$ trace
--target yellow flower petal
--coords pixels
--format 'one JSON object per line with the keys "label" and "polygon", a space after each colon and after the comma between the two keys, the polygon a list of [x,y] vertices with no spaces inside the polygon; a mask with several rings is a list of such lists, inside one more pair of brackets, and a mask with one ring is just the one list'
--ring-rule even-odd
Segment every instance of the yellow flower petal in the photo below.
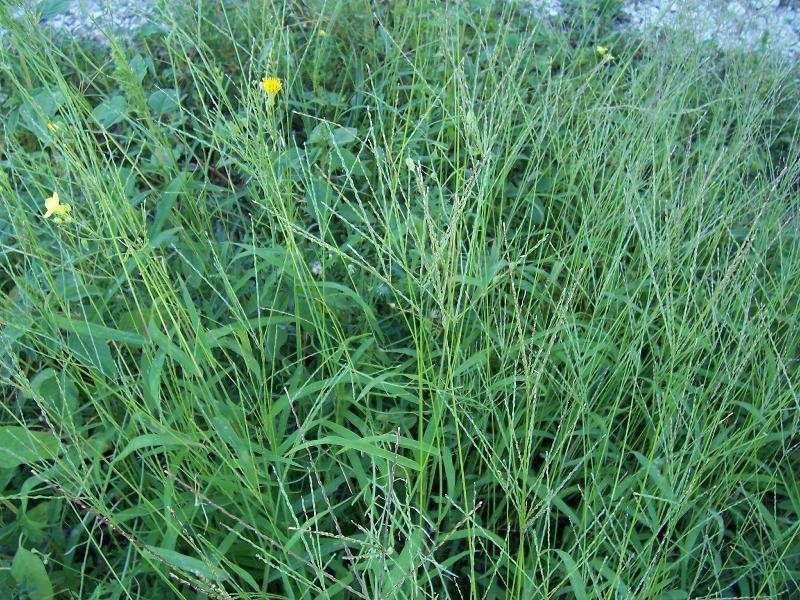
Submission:
{"label": "yellow flower petal", "polygon": [[281,91],[282,87],[282,82],[279,78],[273,77],[264,77],[261,82],[261,86],[264,91],[271,97],[275,96]]}
{"label": "yellow flower petal", "polygon": [[597,54],[606,62],[615,60],[615,58],[609,51],[607,47],[601,46],[597,46],[596,49]]}
{"label": "yellow flower petal", "polygon": [[52,196],[48,198],[46,198],[44,202],[46,211],[43,218],[48,218],[52,215],[58,211],[60,205],[59,202],[59,196],[57,192],[54,192]]}

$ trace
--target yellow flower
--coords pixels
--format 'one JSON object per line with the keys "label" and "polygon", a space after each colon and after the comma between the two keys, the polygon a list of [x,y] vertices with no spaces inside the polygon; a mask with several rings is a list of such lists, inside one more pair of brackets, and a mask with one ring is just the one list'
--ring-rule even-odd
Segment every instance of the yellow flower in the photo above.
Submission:
{"label": "yellow flower", "polygon": [[264,77],[261,82],[261,86],[263,90],[267,93],[269,97],[273,97],[281,91],[282,87],[282,83],[279,78],[271,77]]}
{"label": "yellow flower", "polygon": [[58,223],[67,222],[73,220],[69,214],[71,211],[71,206],[66,203],[60,203],[58,192],[54,192],[52,196],[48,198],[46,198],[44,202],[46,211],[44,215],[44,219],[55,215],[54,221]]}
{"label": "yellow flower", "polygon": [[325,30],[324,29],[320,29],[318,33],[319,36],[322,37],[328,36]]}
{"label": "yellow flower", "polygon": [[613,61],[615,57],[610,53],[606,47],[602,46],[597,46],[596,49],[597,54],[605,61]]}

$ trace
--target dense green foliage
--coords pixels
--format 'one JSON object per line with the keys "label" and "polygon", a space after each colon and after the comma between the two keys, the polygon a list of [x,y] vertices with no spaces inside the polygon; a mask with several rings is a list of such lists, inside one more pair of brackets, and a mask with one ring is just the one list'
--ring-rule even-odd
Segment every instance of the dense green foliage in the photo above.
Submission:
{"label": "dense green foliage", "polygon": [[[792,73],[760,56],[722,55],[675,37],[644,45],[615,32],[613,2],[584,3],[561,23],[548,27],[510,3],[340,0],[306,2],[251,0],[162,15],[167,25],[102,49],[52,39],[29,19],[0,16],[10,32],[0,54],[0,596],[34,598],[585,598],[796,597],[800,594],[800,492],[798,126],[800,87]],[[70,223],[44,219],[44,199],[55,193],[72,208]],[[270,98],[257,84],[266,75],[282,78],[283,90]]]}

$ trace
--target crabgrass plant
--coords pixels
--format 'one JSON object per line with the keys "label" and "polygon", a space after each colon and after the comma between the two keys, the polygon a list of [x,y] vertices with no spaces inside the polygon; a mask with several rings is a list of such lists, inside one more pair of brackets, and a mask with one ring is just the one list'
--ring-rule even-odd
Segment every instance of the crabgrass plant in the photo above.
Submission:
{"label": "crabgrass plant", "polygon": [[797,81],[789,69],[763,56],[721,54],[673,36],[651,44],[620,37],[603,7],[584,3],[574,17],[548,26],[512,3],[337,0],[300,2],[201,3],[165,12],[131,42],[111,38],[104,49],[53,38],[28,14],[3,14],[0,204],[0,589],[4,598],[308,598],[417,599],[795,597],[800,594],[799,299]]}

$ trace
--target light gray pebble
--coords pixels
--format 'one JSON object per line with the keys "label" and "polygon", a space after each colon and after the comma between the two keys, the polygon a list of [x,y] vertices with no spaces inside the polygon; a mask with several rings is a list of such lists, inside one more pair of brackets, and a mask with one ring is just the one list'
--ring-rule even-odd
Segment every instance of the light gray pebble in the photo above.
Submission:
{"label": "light gray pebble", "polygon": [[[118,36],[127,37],[150,21],[150,17],[154,8],[154,2],[150,0],[67,0],[55,1],[45,4],[46,13],[37,12],[37,7],[43,6],[33,0],[26,0],[22,3],[26,10],[41,16],[40,25],[50,30],[57,36],[89,40],[102,44],[108,43],[105,31]],[[14,18],[22,18],[22,11],[18,8],[11,12]]]}
{"label": "light gray pebble", "polygon": [[723,50],[741,49],[750,50],[769,49],[792,61],[800,59],[800,2],[793,0],[783,3],[779,0],[680,0],[669,2],[662,0],[626,0],[621,11],[625,21],[623,25],[645,32],[666,29],[679,29],[691,32],[699,41],[716,43]]}
{"label": "light gray pebble", "polygon": [[562,14],[564,9],[560,0],[529,0],[530,7],[532,8],[532,11],[536,16],[548,18],[553,18]]}
{"label": "light gray pebble", "polygon": [[[664,29],[683,30],[691,32],[698,41],[715,43],[720,49],[771,50],[793,62],[800,60],[800,0],[625,0],[622,4],[620,28],[637,30],[644,33],[654,33]],[[558,0],[528,0],[521,5],[531,8],[534,15],[545,18],[563,15],[564,11],[562,2]]]}
{"label": "light gray pebble", "polygon": [[[800,60],[800,0],[625,0],[621,10],[623,21],[621,26],[645,32],[662,30],[666,28],[688,30],[700,41],[712,41],[724,50],[737,49],[757,50],[763,48],[771,49],[791,61]],[[155,0],[64,0],[53,4],[59,9],[42,19],[41,24],[60,35],[105,42],[104,29],[123,36],[130,34],[146,23],[154,7]],[[538,17],[555,18],[564,13],[564,5],[561,0],[527,0],[527,4]],[[24,0],[29,7],[36,6],[35,0]]]}

